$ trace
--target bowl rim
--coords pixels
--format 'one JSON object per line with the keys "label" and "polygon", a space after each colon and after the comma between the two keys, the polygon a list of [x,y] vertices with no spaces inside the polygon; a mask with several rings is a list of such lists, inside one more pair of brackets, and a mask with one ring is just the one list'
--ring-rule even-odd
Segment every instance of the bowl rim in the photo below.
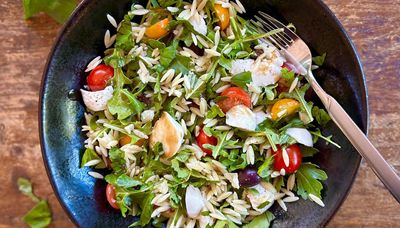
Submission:
{"label": "bowl rim", "polygon": [[[58,201],[70,219],[75,225],[79,226],[79,222],[74,214],[67,206],[65,202],[60,195],[57,186],[53,173],[48,162],[48,153],[45,147],[45,140],[43,127],[44,115],[45,115],[44,108],[45,85],[47,84],[49,69],[52,60],[58,47],[61,42],[64,35],[75,22],[75,18],[78,17],[91,2],[93,0],[83,0],[77,6],[67,21],[61,28],[58,33],[47,58],[42,77],[40,88],[38,107],[38,121],[39,129],[40,147],[41,149],[43,162],[53,191]],[[370,123],[370,110],[368,100],[368,90],[366,78],[361,59],[353,42],[349,35],[342,24],[330,8],[321,0],[314,0],[316,4],[324,10],[328,15],[325,20],[333,20],[334,24],[338,27],[339,31],[338,36],[339,34],[351,50],[352,57],[355,61],[357,70],[362,77],[363,96],[361,98],[361,103],[365,108],[365,117],[361,116],[362,124],[366,123],[361,130],[367,135],[368,135]],[[332,219],[348,196],[354,184],[358,172],[362,157],[358,156],[356,160],[356,166],[353,172],[350,184],[344,195],[338,200],[331,213],[318,225],[323,227]]]}

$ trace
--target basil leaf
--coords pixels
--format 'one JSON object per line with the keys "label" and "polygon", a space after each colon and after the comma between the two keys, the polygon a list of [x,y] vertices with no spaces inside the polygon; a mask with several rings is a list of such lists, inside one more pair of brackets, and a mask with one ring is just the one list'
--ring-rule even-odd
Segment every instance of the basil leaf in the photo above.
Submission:
{"label": "basil leaf", "polygon": [[328,178],[325,172],[318,167],[317,165],[310,163],[303,163],[298,170],[295,175],[296,175],[296,184],[297,194],[301,196],[303,199],[307,199],[309,194],[312,194],[320,198],[321,198],[321,194],[320,194],[323,187],[320,181],[326,180]]}
{"label": "basil leaf", "polygon": [[29,197],[35,202],[39,202],[41,200],[35,195],[34,195],[31,182],[28,179],[24,178],[18,178],[17,183],[19,191],[25,195]]}
{"label": "basil leaf", "polygon": [[275,218],[275,217],[271,212],[267,211],[265,213],[254,218],[250,223],[243,226],[243,228],[263,228],[270,227],[271,223]]}
{"label": "basil leaf", "polygon": [[95,168],[100,169],[106,168],[106,166],[104,162],[94,150],[87,148],[84,153],[82,157],[81,166],[79,167],[83,168],[86,163],[93,160],[98,160],[101,162],[96,165],[95,164]]}
{"label": "basil leaf", "polygon": [[242,88],[245,88],[247,84],[252,82],[252,77],[251,72],[245,71],[247,72],[244,72],[237,74],[231,78],[231,83]]}
{"label": "basil leaf", "polygon": [[60,23],[64,23],[69,17],[75,8],[77,4],[77,0],[23,0],[24,15],[25,19],[28,19],[40,12],[44,12],[50,16],[55,20]]}
{"label": "basil leaf", "polygon": [[324,53],[324,54],[320,56],[316,56],[312,58],[312,60],[314,63],[315,64],[319,66],[322,66],[325,61],[326,57],[326,53]]}
{"label": "basil leaf", "polygon": [[50,224],[52,219],[51,216],[51,212],[48,204],[46,200],[42,200],[23,217],[22,220],[32,228],[41,228],[46,227]]}

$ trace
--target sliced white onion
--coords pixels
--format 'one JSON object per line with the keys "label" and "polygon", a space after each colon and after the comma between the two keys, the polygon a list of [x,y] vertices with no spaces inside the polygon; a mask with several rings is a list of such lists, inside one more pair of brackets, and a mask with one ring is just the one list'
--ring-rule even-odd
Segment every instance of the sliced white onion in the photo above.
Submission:
{"label": "sliced white onion", "polygon": [[286,130],[286,134],[293,138],[299,143],[309,147],[312,147],[313,145],[313,141],[311,133],[306,129],[302,128],[289,128]]}
{"label": "sliced white onion", "polygon": [[253,131],[255,130],[257,125],[256,122],[256,115],[247,107],[243,105],[237,105],[230,109],[226,114],[226,124],[233,127],[236,127],[243,130],[248,131]]}
{"label": "sliced white onion", "polygon": [[81,89],[82,96],[84,103],[86,107],[93,111],[101,111],[106,109],[107,103],[112,97],[113,95],[113,90],[112,86],[107,86],[104,90],[98,91],[88,91]]}
{"label": "sliced white onion", "polygon": [[185,199],[187,213],[189,217],[193,218],[197,217],[200,213],[205,204],[204,205],[204,200],[202,196],[201,191],[197,188],[191,185],[189,185],[186,190]]}

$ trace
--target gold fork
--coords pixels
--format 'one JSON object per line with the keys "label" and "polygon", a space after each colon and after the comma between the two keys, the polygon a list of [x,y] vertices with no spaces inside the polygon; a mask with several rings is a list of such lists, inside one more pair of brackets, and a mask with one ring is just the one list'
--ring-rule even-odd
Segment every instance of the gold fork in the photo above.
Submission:
{"label": "gold fork", "polygon": [[257,21],[253,21],[262,31],[267,32],[283,28],[283,32],[269,36],[267,39],[283,53],[287,60],[293,64],[297,68],[310,84],[312,88],[321,100],[332,119],[361,155],[367,162],[372,169],[382,182],[396,199],[400,203],[400,179],[394,170],[385,160],[378,151],[335,99],[323,90],[314,77],[311,70],[312,62],[312,57],[311,52],[306,43],[296,34],[289,28],[271,16],[263,12],[259,12],[255,17]]}

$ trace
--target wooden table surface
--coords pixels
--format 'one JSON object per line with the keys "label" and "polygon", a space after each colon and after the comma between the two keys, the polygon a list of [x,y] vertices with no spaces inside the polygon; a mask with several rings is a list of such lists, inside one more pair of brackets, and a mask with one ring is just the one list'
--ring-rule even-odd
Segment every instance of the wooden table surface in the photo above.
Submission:
{"label": "wooden table surface", "polygon": [[[45,15],[40,16],[28,21],[23,20],[21,0],[0,0],[0,7],[0,128],[0,227],[25,227],[19,218],[34,205],[31,200],[19,193],[16,186],[16,179],[21,176],[30,178],[33,182],[36,195],[49,199],[53,214],[52,227],[69,227],[74,226],[59,204],[49,183],[42,160],[39,142],[37,118],[40,81],[45,61],[60,26]],[[370,111],[370,138],[386,159],[399,171],[400,167],[400,114],[399,110],[400,92],[400,0],[324,0],[335,13],[354,41],[363,62],[368,84]],[[400,227],[400,205],[391,196],[363,160],[351,193],[327,227]]]}

